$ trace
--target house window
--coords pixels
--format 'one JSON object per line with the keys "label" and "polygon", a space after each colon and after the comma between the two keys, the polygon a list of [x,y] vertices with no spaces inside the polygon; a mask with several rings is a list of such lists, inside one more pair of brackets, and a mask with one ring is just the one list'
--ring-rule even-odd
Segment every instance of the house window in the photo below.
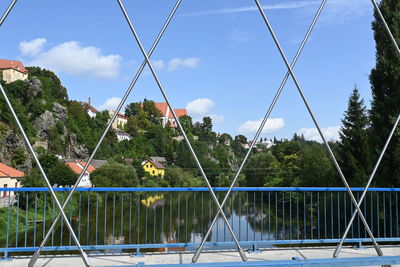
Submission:
{"label": "house window", "polygon": [[155,174],[155,171],[153,169],[152,174]]}
{"label": "house window", "polygon": [[[7,197],[7,191],[3,191],[3,197]],[[6,188],[9,186],[6,184],[5,183],[3,187]]]}

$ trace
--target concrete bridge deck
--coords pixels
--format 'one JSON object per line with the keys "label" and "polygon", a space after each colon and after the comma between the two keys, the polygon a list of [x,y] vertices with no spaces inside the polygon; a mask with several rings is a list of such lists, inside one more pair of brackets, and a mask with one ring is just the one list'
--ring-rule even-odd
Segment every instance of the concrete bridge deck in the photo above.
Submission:
{"label": "concrete bridge deck", "polygon": [[[147,253],[142,257],[132,257],[127,254],[110,255],[98,254],[89,254],[92,266],[138,266],[142,261],[145,265],[174,264],[190,264],[194,252],[172,252],[170,253]],[[306,248],[295,247],[291,248],[271,248],[263,250],[258,253],[246,253],[250,262],[256,262],[278,260],[291,260],[293,256],[300,261],[302,260],[331,258],[335,247],[310,247]],[[79,256],[74,255],[72,256],[42,256],[37,262],[36,266],[45,267],[70,267],[84,266]],[[221,251],[205,252],[200,256],[199,263],[222,263],[230,267],[229,263],[240,262],[241,260],[237,252],[230,251]],[[366,247],[361,249],[357,249],[349,247],[344,247],[340,255],[340,259],[346,258],[367,257],[376,257],[375,250],[371,247]],[[18,267],[27,266],[30,257],[22,256],[18,256],[9,261],[0,261],[0,267]],[[400,246],[383,246],[382,249],[385,256],[400,256]],[[323,264],[315,264],[315,266],[320,266]],[[289,265],[279,265],[283,267]],[[395,267],[400,265],[391,265]]]}

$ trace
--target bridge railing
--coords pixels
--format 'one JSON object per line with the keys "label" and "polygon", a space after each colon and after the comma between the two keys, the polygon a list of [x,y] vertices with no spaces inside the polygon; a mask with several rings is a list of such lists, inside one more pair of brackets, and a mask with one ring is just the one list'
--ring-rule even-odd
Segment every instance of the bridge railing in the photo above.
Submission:
{"label": "bridge railing", "polygon": [[[108,252],[150,250],[154,251],[183,250],[198,246],[216,213],[216,209],[206,188],[79,188],[66,209],[66,213],[84,249]],[[354,210],[345,188],[242,188],[234,189],[224,208],[228,219],[242,246],[255,248],[276,245],[303,244],[324,244],[338,242]],[[39,244],[58,213],[54,201],[50,196],[47,188],[0,188],[0,253],[34,251]],[[399,206],[398,201],[400,189],[394,188],[371,188],[361,208],[378,242],[399,242]],[[76,250],[70,234],[61,221],[46,244],[45,251],[71,251]],[[223,220],[218,220],[206,245],[208,247],[229,247],[233,245],[232,239]],[[357,217],[346,242],[351,243],[366,243],[370,241],[361,220]],[[63,202],[71,188],[55,188],[58,197]],[[221,201],[228,188],[215,188],[218,197]],[[356,199],[361,196],[362,188],[353,188]]]}

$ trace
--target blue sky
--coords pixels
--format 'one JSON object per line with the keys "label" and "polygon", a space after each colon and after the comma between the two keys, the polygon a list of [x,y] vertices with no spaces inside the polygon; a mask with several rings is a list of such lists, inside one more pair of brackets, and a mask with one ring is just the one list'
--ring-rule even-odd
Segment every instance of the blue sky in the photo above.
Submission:
{"label": "blue sky", "polygon": [[[286,69],[253,1],[245,0],[184,0],[154,54],[152,59],[160,78],[175,108],[187,107],[192,117],[213,116],[215,131],[227,132],[233,135],[244,134],[251,139],[285,73]],[[42,0],[38,1],[19,1],[1,29],[0,58],[21,60],[26,65],[38,65],[55,71],[67,88],[71,99],[84,100],[91,96],[94,107],[113,108],[126,90],[143,59],[139,49],[124,19],[116,1],[58,1]],[[295,69],[295,73],[322,127],[326,129],[327,138],[336,138],[348,97],[355,84],[368,105],[371,97],[368,76],[375,63],[375,47],[371,28],[372,6],[369,0],[329,0],[314,31]],[[294,55],[320,3],[313,0],[271,0],[261,1],[290,62]],[[290,79],[262,136],[289,138],[296,132],[303,133],[310,139],[317,139],[316,130],[291,80]],[[148,50],[176,1],[170,0],[149,0],[145,1],[124,1],[125,6],[145,46]],[[159,102],[164,101],[148,68],[137,84],[128,102],[139,101],[145,97]],[[1,13],[6,8],[8,1],[0,1]]]}

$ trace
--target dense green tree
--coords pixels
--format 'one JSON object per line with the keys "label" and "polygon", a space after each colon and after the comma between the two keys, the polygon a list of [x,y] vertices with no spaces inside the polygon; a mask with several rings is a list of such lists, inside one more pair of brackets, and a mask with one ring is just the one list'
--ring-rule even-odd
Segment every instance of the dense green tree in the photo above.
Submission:
{"label": "dense green tree", "polygon": [[263,152],[261,153],[257,153],[251,156],[250,157],[243,171],[246,177],[246,181],[245,182],[246,186],[260,187],[263,186],[273,179],[279,169],[277,164],[277,160],[271,152]]}
{"label": "dense green tree", "polygon": [[[371,71],[370,78],[372,89],[372,98],[370,115],[371,119],[371,144],[373,155],[372,159],[377,159],[378,155],[383,147],[386,140],[400,111],[400,58],[385,29],[384,25],[381,21],[378,14],[375,11],[375,20],[372,24],[376,46],[376,67]],[[397,131],[390,144],[380,167],[375,180],[377,185],[384,186],[392,186],[396,187],[400,186],[400,133]],[[394,36],[399,44],[400,32],[400,2],[397,0],[382,0],[379,5],[384,16]]]}
{"label": "dense green tree", "polygon": [[139,185],[137,174],[135,169],[131,166],[118,163],[109,163],[95,170],[91,175],[91,180],[93,184],[97,187],[134,187]]}
{"label": "dense green tree", "polygon": [[340,165],[345,176],[351,186],[364,186],[368,178],[368,175],[371,171],[371,166],[370,153],[368,141],[368,132],[367,128],[369,123],[366,108],[362,99],[361,99],[357,88],[354,88],[348,102],[348,107],[342,120],[343,125],[340,134],[341,143],[339,145]]}

